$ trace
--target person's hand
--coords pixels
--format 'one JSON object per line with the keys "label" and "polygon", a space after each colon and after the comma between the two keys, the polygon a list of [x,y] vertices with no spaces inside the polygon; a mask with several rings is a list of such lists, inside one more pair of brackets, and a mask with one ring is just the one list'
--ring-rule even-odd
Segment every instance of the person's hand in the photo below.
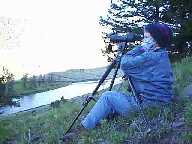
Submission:
{"label": "person's hand", "polygon": [[124,50],[126,46],[126,42],[122,42],[117,44],[118,50],[118,51],[123,52],[123,50]]}
{"label": "person's hand", "polygon": [[124,80],[128,80],[128,77],[125,75],[123,75],[122,79]]}
{"label": "person's hand", "polygon": [[88,102],[92,100],[93,98],[94,97],[90,95],[86,97],[86,101],[88,101]]}
{"label": "person's hand", "polygon": [[87,95],[83,104],[84,105],[88,103],[92,100],[94,100],[96,103],[96,101],[93,97],[92,95],[88,95],[88,97]]}

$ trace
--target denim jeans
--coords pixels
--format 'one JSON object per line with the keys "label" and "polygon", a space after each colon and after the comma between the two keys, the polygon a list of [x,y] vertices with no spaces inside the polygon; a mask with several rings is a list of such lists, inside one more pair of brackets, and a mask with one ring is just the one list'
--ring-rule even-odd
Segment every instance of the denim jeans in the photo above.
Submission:
{"label": "denim jeans", "polygon": [[123,93],[119,92],[112,91],[108,91],[104,93],[103,94],[94,106],[83,121],[81,123],[85,128],[89,129],[93,128],[103,119],[107,117],[110,113],[114,112],[119,114],[120,115],[126,116],[131,112],[138,110],[138,107],[136,102],[133,96],[129,96]]}

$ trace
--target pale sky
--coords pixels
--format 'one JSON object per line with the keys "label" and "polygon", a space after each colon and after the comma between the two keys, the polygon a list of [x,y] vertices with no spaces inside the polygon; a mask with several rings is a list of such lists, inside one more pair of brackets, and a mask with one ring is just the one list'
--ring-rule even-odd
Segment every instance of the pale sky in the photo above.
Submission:
{"label": "pale sky", "polygon": [[[0,33],[0,66],[6,66],[18,77],[22,75],[25,72],[36,74],[54,71],[64,71],[73,68],[90,68],[106,66],[108,64],[105,57],[102,56],[101,49],[105,46],[101,36],[101,32],[99,24],[99,16],[106,15],[107,10],[110,0],[0,0],[0,19],[6,18],[10,18],[16,21],[14,26],[19,31],[16,33],[22,33],[18,40],[12,41],[11,44],[7,44],[1,37],[3,33]],[[2,27],[0,24],[0,30]]]}

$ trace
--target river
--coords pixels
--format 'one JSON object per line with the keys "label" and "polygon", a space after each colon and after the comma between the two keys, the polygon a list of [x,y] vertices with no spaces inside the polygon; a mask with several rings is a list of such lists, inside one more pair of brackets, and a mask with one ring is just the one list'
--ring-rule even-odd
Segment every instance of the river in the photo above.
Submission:
{"label": "river", "polygon": [[[34,108],[49,104],[57,100],[60,100],[62,96],[66,99],[70,99],[75,97],[83,95],[88,93],[92,93],[93,89],[94,90],[98,83],[98,81],[90,81],[86,82],[82,82],[74,83],[70,85],[60,88],[39,93],[29,95],[21,97],[20,99],[13,99],[14,101],[18,101],[18,102],[20,106],[9,106],[1,107],[0,110],[0,116],[3,116],[19,112],[28,110]],[[107,88],[110,84],[110,80],[108,80],[100,86],[99,90]],[[120,83],[121,81],[121,79],[120,78],[116,78],[115,83],[116,84]]]}

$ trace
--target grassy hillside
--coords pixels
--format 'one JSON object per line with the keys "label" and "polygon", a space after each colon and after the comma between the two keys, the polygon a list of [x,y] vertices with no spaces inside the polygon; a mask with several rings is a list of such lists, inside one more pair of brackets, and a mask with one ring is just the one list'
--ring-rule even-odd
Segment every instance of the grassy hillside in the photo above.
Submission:
{"label": "grassy hillside", "polygon": [[190,57],[189,57],[182,59],[181,62],[178,62],[173,64],[175,79],[175,89],[176,95],[182,95],[182,93],[181,93],[183,89],[183,88],[192,83],[192,58]]}
{"label": "grassy hillside", "polygon": [[[77,82],[82,81],[95,80],[99,80],[105,72],[107,69],[107,67],[103,67],[99,68],[85,69],[74,69],[68,70],[64,72],[53,72],[48,74],[48,75],[52,74],[52,75],[57,77],[57,76],[61,78],[61,80],[68,81]],[[114,71],[115,70],[112,70],[108,77],[108,78],[112,78]],[[120,71],[118,76],[122,74],[121,73]]]}
{"label": "grassy hillside", "polygon": [[[142,123],[142,118],[140,113],[134,113],[128,118],[117,117],[111,121],[103,120],[99,126],[92,130],[84,130],[79,127],[80,120],[77,121],[74,127],[73,127],[69,136],[64,143],[92,144],[92,143],[103,144],[115,144],[120,143],[124,144],[141,143],[152,144],[156,143],[163,144],[167,143],[182,144],[187,144],[192,143],[192,102],[185,95],[181,95],[183,89],[187,84],[192,84],[192,80],[190,78],[192,75],[192,58],[187,58],[182,61],[173,65],[176,82],[174,87],[175,91],[175,94],[179,95],[177,101],[170,107],[164,106],[164,110],[160,113],[160,108],[146,109],[146,113],[150,120],[151,125],[153,129],[150,133],[146,124]],[[20,113],[9,116],[0,118],[0,143],[16,143],[23,144],[27,143],[34,144],[56,144],[63,143],[60,139],[68,127],[70,123],[75,117],[80,110],[81,104],[84,99],[83,96],[75,99],[66,101],[64,100],[60,102],[54,103],[48,106],[34,110],[30,112]],[[127,82],[125,82],[120,85],[113,87],[117,90],[126,92]],[[80,119],[87,113],[94,104],[95,103],[91,101],[89,105],[81,116]],[[98,97],[102,92],[99,92],[97,96]]]}

